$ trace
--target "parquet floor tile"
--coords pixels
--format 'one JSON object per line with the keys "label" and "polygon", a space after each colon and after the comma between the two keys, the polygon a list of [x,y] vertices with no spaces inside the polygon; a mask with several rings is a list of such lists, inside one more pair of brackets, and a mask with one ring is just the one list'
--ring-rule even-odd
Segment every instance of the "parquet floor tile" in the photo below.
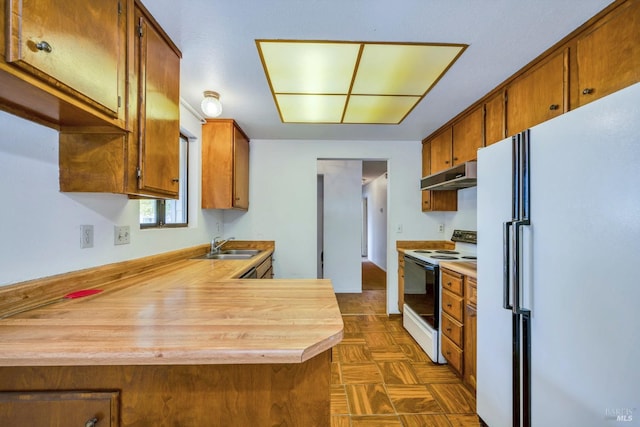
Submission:
{"label": "parquet floor tile", "polygon": [[480,427],[482,426],[477,416],[475,415],[451,414],[446,416],[452,427]]}
{"label": "parquet floor tile", "polygon": [[443,412],[442,407],[429,390],[427,385],[422,384],[416,385],[387,385],[386,387],[389,397],[398,413],[429,414],[437,414]]}
{"label": "parquet floor tile", "polygon": [[400,417],[403,427],[452,427],[446,415],[411,414],[413,415],[401,415]]}
{"label": "parquet floor tile", "polygon": [[383,383],[383,378],[377,364],[373,362],[365,362],[361,363],[343,363],[341,365],[343,384],[354,384],[358,383],[360,384]]}
{"label": "parquet floor tile", "polygon": [[417,384],[420,382],[412,367],[411,363],[407,360],[399,361],[394,361],[378,362],[385,384]]}
{"label": "parquet floor tile", "polygon": [[352,416],[352,422],[351,427],[402,427],[403,425],[398,416],[393,415],[391,416],[373,415],[375,416]]}
{"label": "parquet floor tile", "polygon": [[331,411],[331,427],[481,427],[480,421],[475,412],[475,396],[448,365],[435,365],[402,326],[402,317],[398,315],[386,316],[386,290],[368,290],[360,294],[336,294],[344,320],[344,340],[333,348]]}
{"label": "parquet floor tile", "polygon": [[350,413],[356,415],[395,414],[395,411],[387,394],[384,385],[380,383],[378,384],[349,384],[345,385],[346,392],[349,405]]}
{"label": "parquet floor tile", "polygon": [[434,395],[443,407],[447,413],[475,413],[475,397],[463,383],[444,383],[442,384],[431,384],[429,385]]}
{"label": "parquet floor tile", "polygon": [[342,385],[331,385],[331,415],[349,415],[349,411],[345,387]]}

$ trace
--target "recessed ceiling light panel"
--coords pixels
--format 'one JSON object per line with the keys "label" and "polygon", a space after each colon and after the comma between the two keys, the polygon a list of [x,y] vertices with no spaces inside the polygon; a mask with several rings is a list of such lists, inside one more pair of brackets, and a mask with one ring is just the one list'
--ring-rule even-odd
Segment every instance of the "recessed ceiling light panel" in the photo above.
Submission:
{"label": "recessed ceiling light panel", "polygon": [[399,123],[421,98],[417,96],[387,96],[365,95],[350,95],[349,100],[342,123],[363,124],[369,124],[373,123],[382,124],[395,124]]}
{"label": "recessed ceiling light panel", "polygon": [[398,124],[405,118],[465,50],[467,45],[412,43],[407,44],[371,42],[276,40],[255,40],[278,111],[283,122],[308,123],[325,123]]}
{"label": "recessed ceiling light panel", "polygon": [[283,122],[296,123],[341,123],[342,115],[345,106],[347,95],[307,95],[285,94],[276,94],[275,96],[281,115]]}

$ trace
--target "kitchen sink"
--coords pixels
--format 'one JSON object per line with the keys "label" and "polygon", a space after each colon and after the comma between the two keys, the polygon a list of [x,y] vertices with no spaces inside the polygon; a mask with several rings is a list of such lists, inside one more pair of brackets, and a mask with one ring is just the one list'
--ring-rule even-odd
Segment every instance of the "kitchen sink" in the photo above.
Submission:
{"label": "kitchen sink", "polygon": [[235,260],[248,259],[253,257],[255,255],[247,254],[238,254],[220,253],[216,253],[212,254],[209,253],[192,259],[208,259],[231,260]]}
{"label": "kitchen sink", "polygon": [[253,257],[263,251],[260,250],[247,249],[230,249],[215,253],[209,253],[193,258],[194,259],[208,259],[231,260],[237,260],[248,259]]}
{"label": "kitchen sink", "polygon": [[245,254],[253,256],[258,254],[263,251],[255,249],[254,249],[231,249],[227,250],[223,250],[219,253],[224,254],[236,254],[243,255]]}

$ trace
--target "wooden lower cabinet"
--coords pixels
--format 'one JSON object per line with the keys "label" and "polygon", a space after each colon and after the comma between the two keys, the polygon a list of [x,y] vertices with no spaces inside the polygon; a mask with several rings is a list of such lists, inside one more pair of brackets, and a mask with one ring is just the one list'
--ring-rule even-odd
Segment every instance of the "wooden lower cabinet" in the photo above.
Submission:
{"label": "wooden lower cabinet", "polygon": [[475,390],[476,386],[476,351],[477,321],[477,282],[474,277],[468,276],[443,268],[441,272],[442,302],[441,330],[442,334],[441,345],[443,355],[451,366],[462,378],[466,384]]}
{"label": "wooden lower cabinet", "polygon": [[404,254],[403,252],[398,252],[398,309],[400,313],[403,313],[404,299],[404,271],[405,267]]}
{"label": "wooden lower cabinet", "polygon": [[0,392],[0,426],[43,426],[62,427],[66,426],[91,427],[119,427],[119,392],[115,391],[24,391],[20,392]]}
{"label": "wooden lower cabinet", "polygon": [[264,261],[256,268],[257,278],[260,279],[273,279],[273,272],[272,257],[269,257]]}
{"label": "wooden lower cabinet", "polygon": [[[120,396],[120,427],[173,426],[288,426],[330,426],[330,397],[331,349],[305,362],[291,364],[210,365],[100,366],[24,367],[0,367],[0,383],[3,390],[17,392],[21,395],[29,395],[38,390],[48,390],[41,395],[61,395],[63,390],[111,390]],[[55,424],[50,421],[12,424],[0,417],[0,425],[85,426],[86,419],[80,417],[81,423],[71,423],[67,417],[63,424]],[[22,407],[34,413],[38,410],[38,402],[25,402]],[[0,398],[0,408],[11,408],[5,402],[10,393],[2,392]],[[95,427],[118,426],[100,421]],[[109,407],[108,395],[104,404],[105,412]]]}

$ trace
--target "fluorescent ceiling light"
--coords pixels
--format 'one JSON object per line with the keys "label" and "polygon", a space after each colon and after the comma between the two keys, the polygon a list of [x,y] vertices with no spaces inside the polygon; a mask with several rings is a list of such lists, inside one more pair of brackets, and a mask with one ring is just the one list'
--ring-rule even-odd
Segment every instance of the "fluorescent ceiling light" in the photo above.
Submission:
{"label": "fluorescent ceiling light", "polygon": [[322,123],[399,124],[408,115],[464,51],[468,45],[454,44],[398,43],[282,40],[255,40],[274,99],[282,121],[290,123]]}

